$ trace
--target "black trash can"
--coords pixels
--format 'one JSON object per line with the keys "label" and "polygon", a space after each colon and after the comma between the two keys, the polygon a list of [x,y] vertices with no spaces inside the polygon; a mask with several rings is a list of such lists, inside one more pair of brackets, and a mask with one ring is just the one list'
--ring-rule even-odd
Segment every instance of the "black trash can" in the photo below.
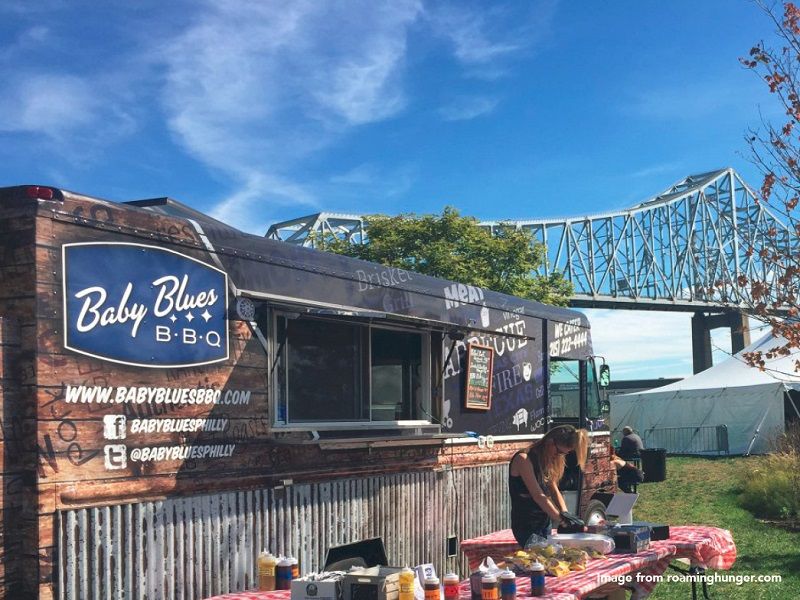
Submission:
{"label": "black trash can", "polygon": [[660,448],[654,448],[650,449],[643,449],[639,451],[641,462],[641,469],[644,473],[644,483],[655,482],[661,482],[666,480],[666,449]]}

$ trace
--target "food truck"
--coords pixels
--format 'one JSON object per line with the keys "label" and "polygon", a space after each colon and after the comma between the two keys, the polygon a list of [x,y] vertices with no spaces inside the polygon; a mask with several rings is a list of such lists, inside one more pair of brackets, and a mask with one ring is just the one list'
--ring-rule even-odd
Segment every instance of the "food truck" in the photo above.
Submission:
{"label": "food truck", "polygon": [[18,599],[197,598],[255,587],[257,554],[262,550],[298,557],[303,573],[319,569],[327,547],[380,536],[394,565],[433,563],[439,572],[467,570],[457,541],[508,527],[507,461],[555,424],[569,423],[594,429],[586,472],[569,469],[561,485],[574,513],[598,516],[616,485],[596,382],[589,325],[582,314],[466,285],[249,235],[169,198],[119,203],[43,186],[0,188],[0,481],[2,485],[2,597]]}

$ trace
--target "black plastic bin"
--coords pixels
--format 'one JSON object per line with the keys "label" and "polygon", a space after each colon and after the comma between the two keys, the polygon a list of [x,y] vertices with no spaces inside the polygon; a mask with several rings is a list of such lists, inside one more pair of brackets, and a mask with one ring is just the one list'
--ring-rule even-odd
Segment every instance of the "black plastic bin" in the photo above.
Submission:
{"label": "black plastic bin", "polygon": [[661,482],[666,480],[666,449],[660,448],[654,448],[650,449],[643,449],[639,451],[641,463],[641,469],[644,473],[644,483],[657,482]]}

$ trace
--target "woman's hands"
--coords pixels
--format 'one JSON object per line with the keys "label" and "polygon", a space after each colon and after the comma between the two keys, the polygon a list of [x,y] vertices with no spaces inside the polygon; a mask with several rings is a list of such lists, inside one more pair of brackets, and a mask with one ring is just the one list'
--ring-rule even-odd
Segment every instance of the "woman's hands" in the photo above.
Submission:
{"label": "woman's hands", "polygon": [[577,517],[571,513],[565,510],[561,510],[561,522],[566,525],[570,525],[574,527],[584,527],[587,525],[582,521],[584,520]]}
{"label": "woman's hands", "polygon": [[561,511],[560,516],[561,522],[565,527],[573,530],[577,532],[583,532],[585,527],[585,523],[583,520],[567,511]]}

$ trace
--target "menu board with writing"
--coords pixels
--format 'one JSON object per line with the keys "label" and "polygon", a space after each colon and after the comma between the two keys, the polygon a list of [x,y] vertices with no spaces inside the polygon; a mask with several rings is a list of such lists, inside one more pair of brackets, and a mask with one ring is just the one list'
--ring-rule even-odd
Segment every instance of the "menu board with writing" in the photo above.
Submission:
{"label": "menu board with writing", "polygon": [[493,358],[493,349],[489,347],[475,344],[467,344],[467,372],[465,398],[465,408],[489,410],[491,406]]}

